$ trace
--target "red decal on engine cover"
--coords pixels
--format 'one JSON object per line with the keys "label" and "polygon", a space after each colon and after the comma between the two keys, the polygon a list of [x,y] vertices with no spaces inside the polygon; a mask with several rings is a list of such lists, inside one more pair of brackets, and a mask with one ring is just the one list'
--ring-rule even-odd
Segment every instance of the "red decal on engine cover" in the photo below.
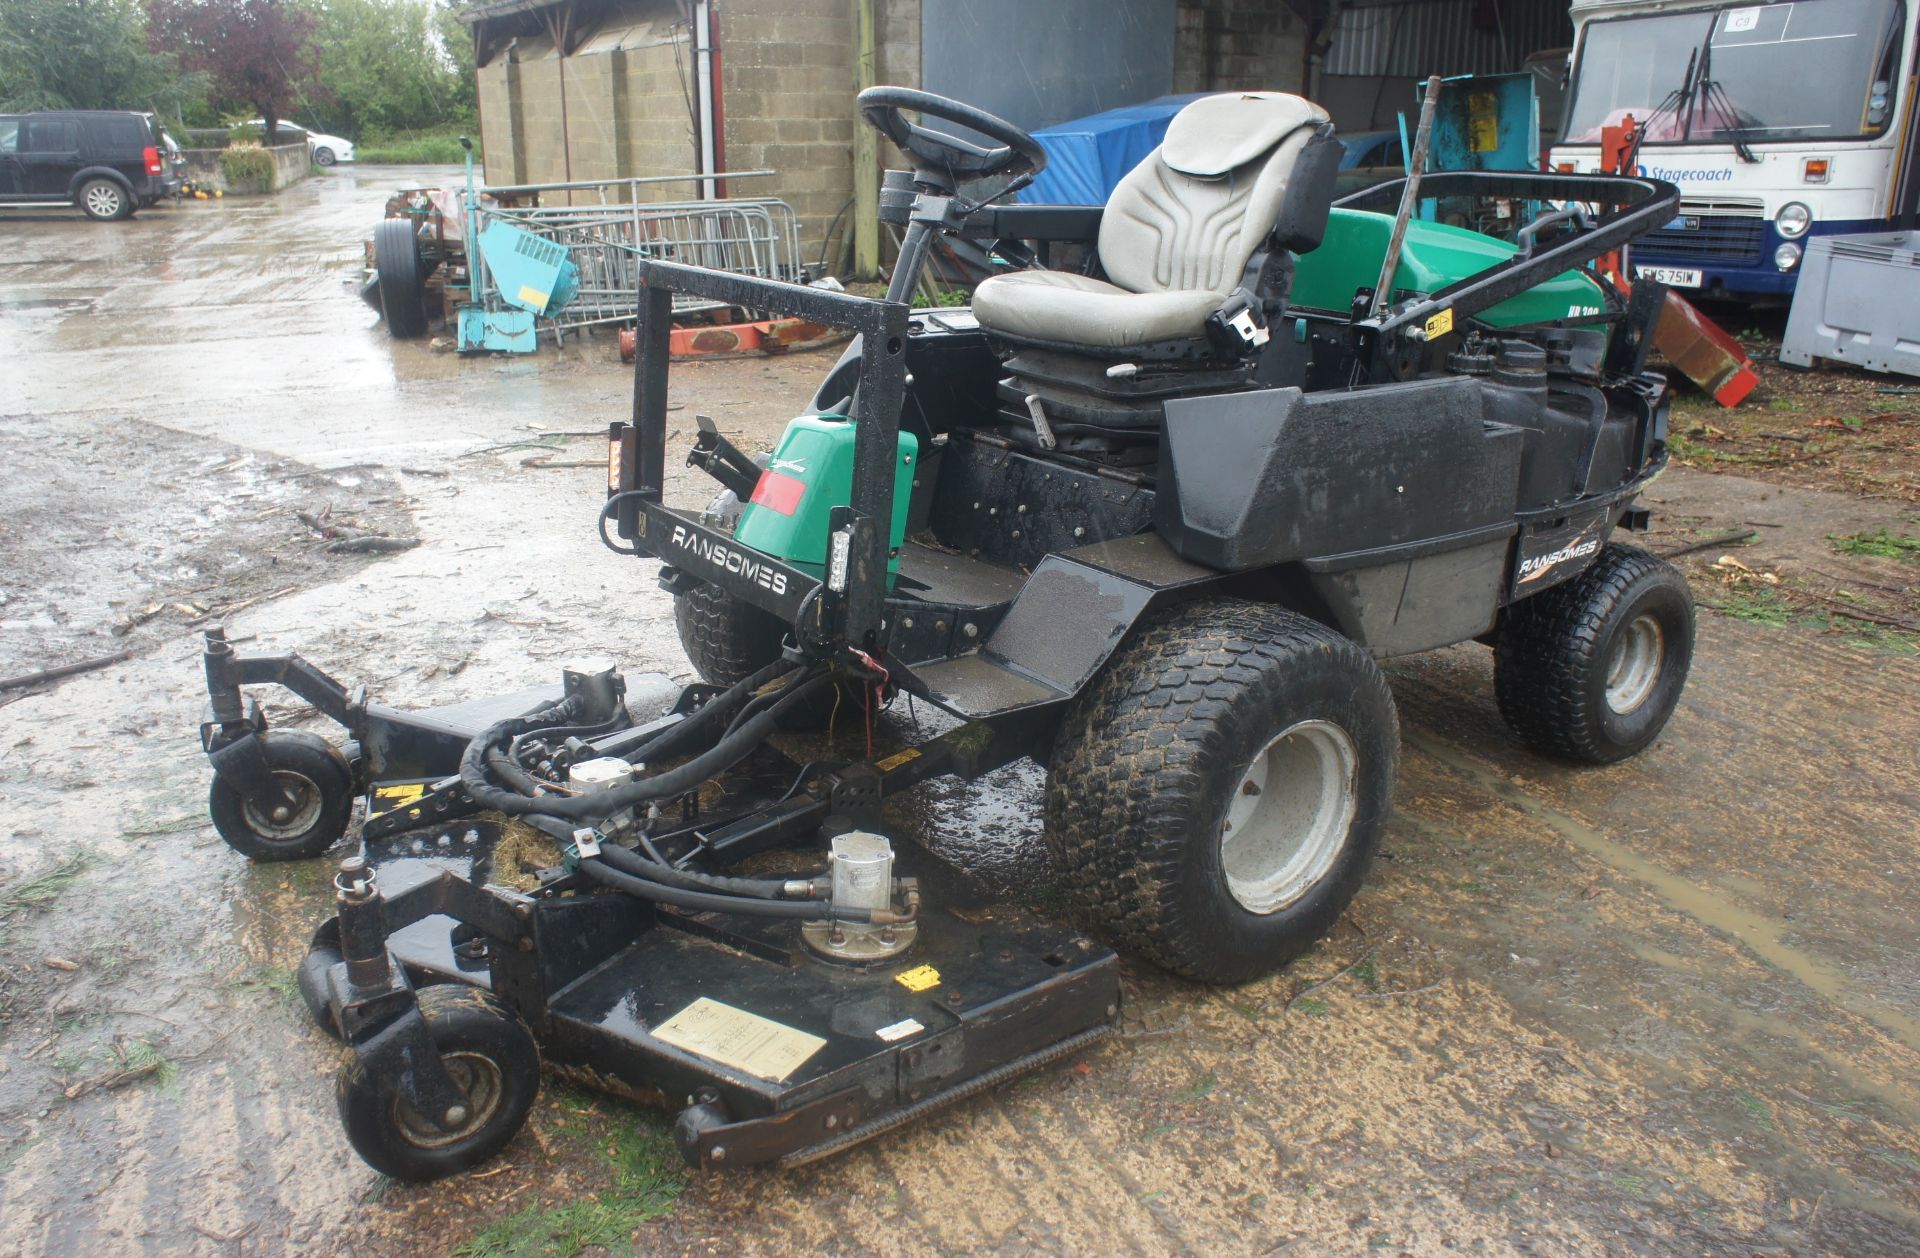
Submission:
{"label": "red decal on engine cover", "polygon": [[786,516],[793,516],[805,492],[806,484],[799,479],[768,470],[763,472],[750,499],[752,503],[766,507]]}

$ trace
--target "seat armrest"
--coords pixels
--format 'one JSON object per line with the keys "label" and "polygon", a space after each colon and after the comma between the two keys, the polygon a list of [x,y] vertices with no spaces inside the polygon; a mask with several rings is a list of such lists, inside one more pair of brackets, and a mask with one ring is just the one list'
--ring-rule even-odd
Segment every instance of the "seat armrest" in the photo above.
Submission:
{"label": "seat armrest", "polygon": [[1104,207],[1089,205],[1031,205],[1015,203],[985,207],[969,217],[959,234],[972,239],[1095,243],[1098,237]]}
{"label": "seat armrest", "polygon": [[1334,197],[1336,174],[1343,149],[1335,138],[1331,124],[1323,124],[1303,149],[1292,170],[1270,238],[1278,248],[1297,254],[1317,248],[1324,235]]}

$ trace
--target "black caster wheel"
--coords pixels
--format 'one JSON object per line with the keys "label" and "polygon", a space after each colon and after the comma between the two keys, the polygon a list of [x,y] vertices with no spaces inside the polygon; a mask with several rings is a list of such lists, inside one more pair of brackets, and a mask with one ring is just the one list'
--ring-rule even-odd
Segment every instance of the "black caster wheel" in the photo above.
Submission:
{"label": "black caster wheel", "polygon": [[216,774],[210,791],[209,808],[216,829],[229,846],[255,860],[267,862],[310,858],[325,852],[345,834],[353,803],[352,770],[339,750],[318,736],[298,731],[270,731],[260,736],[267,761],[283,799],[265,812],[243,796],[230,782]]}
{"label": "black caster wheel", "polygon": [[525,1024],[488,992],[459,984],[431,987],[417,994],[419,1008],[448,1072],[467,1097],[466,1119],[453,1130],[442,1130],[398,1098],[376,1088],[356,1055],[341,1068],[336,1089],[338,1108],[349,1142],[366,1164],[395,1179],[412,1182],[435,1180],[470,1170],[492,1157],[512,1139],[524,1122],[538,1093],[539,1052]]}
{"label": "black caster wheel", "polygon": [[341,1037],[332,1013],[327,994],[328,975],[333,965],[343,959],[338,918],[328,918],[315,932],[308,951],[296,971],[296,983],[304,1005],[320,1030],[337,1039]]}

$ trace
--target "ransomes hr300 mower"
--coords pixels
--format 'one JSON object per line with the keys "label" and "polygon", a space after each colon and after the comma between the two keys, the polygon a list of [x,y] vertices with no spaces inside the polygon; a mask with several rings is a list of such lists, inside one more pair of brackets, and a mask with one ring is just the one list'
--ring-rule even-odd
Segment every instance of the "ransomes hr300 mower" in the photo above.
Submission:
{"label": "ransomes hr300 mower", "polygon": [[[242,655],[207,635],[212,815],[231,845],[259,860],[319,855],[345,835],[356,796],[367,810],[300,978],[311,1012],[352,1048],[337,1091],[348,1138],[370,1165],[399,1178],[427,1179],[470,1168],[502,1148],[529,1112],[541,1065],[677,1109],[681,1152],[701,1167],[806,1162],[1079,1049],[1118,1018],[1118,948],[1202,982],[1239,983],[1281,967],[1329,929],[1360,888],[1391,807],[1398,723],[1377,659],[1475,639],[1492,647],[1499,709],[1525,742],[1572,761],[1614,762],[1646,747],[1672,713],[1688,671],[1694,623],[1686,585],[1670,566],[1611,537],[1646,523],[1634,497],[1666,463],[1666,384],[1643,366],[1657,287],[1622,298],[1592,277],[1593,260],[1672,217],[1676,189],[1642,178],[1491,174],[1430,176],[1423,194],[1505,196],[1541,209],[1514,243],[1416,219],[1413,190],[1393,185],[1332,205],[1337,148],[1324,110],[1268,91],[1196,100],[1102,207],[1008,204],[1046,157],[1027,132],[961,103],[914,90],[874,88],[858,106],[914,163],[886,176],[880,214],[906,233],[888,297],[871,299],[654,261],[642,267],[632,419],[612,424],[603,542],[658,563],[700,684],[674,690],[599,662],[568,667],[560,685],[423,713],[378,705],[294,655]],[[669,318],[676,292],[834,325],[858,334],[769,458],[749,456],[704,423],[689,456],[723,488],[705,513],[663,503]],[[934,776],[973,778],[1024,756],[1046,767],[1044,837],[1078,920],[1066,927],[987,900],[943,861],[885,838],[887,801]],[[902,691],[952,715],[944,733],[879,759],[793,762],[768,740],[837,713],[857,729]],[[908,307],[926,251],[940,233],[985,242],[1006,269],[979,285],[970,310]],[[268,727],[245,685],[286,685],[348,729],[344,744]]]}

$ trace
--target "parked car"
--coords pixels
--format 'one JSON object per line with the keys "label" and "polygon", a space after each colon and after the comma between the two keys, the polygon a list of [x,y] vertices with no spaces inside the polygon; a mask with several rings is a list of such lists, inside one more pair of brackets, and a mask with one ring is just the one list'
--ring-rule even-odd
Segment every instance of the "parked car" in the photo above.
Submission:
{"label": "parked car", "polygon": [[[351,163],[355,160],[353,143],[345,138],[322,133],[286,120],[280,120],[277,125],[277,133],[282,144],[288,142],[287,136],[307,141],[313,163],[323,167],[330,167],[339,162]],[[239,126],[264,130],[264,120],[256,118]]]}
{"label": "parked car", "polygon": [[0,205],[74,205],[95,220],[121,220],[179,190],[182,181],[178,167],[167,159],[168,140],[154,114],[128,111],[47,111],[16,115],[0,115]]}

